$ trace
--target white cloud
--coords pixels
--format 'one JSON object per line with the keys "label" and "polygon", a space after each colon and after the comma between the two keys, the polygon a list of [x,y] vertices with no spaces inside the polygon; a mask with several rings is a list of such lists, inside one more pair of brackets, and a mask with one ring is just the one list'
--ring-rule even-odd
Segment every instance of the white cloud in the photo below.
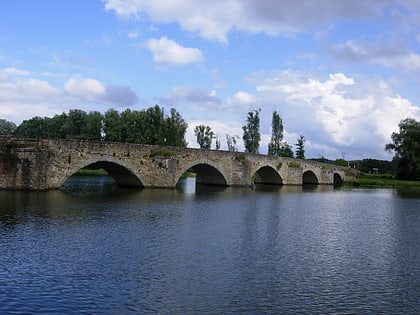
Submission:
{"label": "white cloud", "polygon": [[[162,24],[178,23],[183,30],[199,34],[203,38],[228,43],[227,35],[233,30],[238,30],[253,33],[263,32],[270,35],[289,34],[313,28],[314,26],[325,25],[335,20],[354,19],[379,16],[386,5],[392,5],[391,1],[367,1],[363,0],[343,1],[330,0],[316,1],[299,0],[291,1],[267,0],[263,1],[259,0],[203,0],[199,1],[191,0],[105,0],[105,10],[114,11],[117,16],[127,19],[132,18],[140,20],[150,20]],[[414,6],[410,3],[401,2],[401,6]]]}
{"label": "white cloud", "polygon": [[[92,107],[106,105],[115,107],[118,106],[130,106],[137,103],[137,96],[130,88],[110,85],[105,85],[99,81],[91,78],[75,77],[71,77],[64,83],[62,87],[56,87],[47,81],[32,77],[27,77],[32,75],[29,71],[11,68],[0,69],[0,116],[4,119],[10,120],[18,124],[23,120],[31,118],[35,116],[52,116],[67,110],[77,108],[82,109],[87,106],[87,111],[92,110]],[[99,107],[97,110],[102,111],[104,108]]]}
{"label": "white cloud", "polygon": [[12,76],[26,76],[30,75],[30,72],[26,70],[23,70],[12,67],[8,67],[10,68],[6,68],[3,70],[4,74]]}
{"label": "white cloud", "polygon": [[304,135],[310,140],[346,151],[363,151],[366,157],[370,155],[375,156],[384,156],[383,147],[390,139],[391,133],[397,130],[399,121],[409,116],[420,120],[420,108],[409,101],[392,92],[391,88],[383,81],[358,82],[342,73],[332,74],[325,81],[309,76],[305,77],[300,74],[286,71],[275,76],[269,76],[259,82],[256,86],[256,92],[253,96],[257,102],[267,104],[266,109],[275,109],[279,107],[276,102],[280,100],[284,105],[280,109],[285,127],[291,132]]}
{"label": "white cloud", "polygon": [[139,37],[140,35],[140,33],[138,32],[130,32],[129,31],[128,36],[130,39],[135,39]]}
{"label": "white cloud", "polygon": [[96,99],[101,97],[105,95],[106,91],[105,86],[101,83],[95,79],[83,78],[76,78],[72,77],[64,85],[64,89],[69,95],[76,96],[81,96],[87,99]]}
{"label": "white cloud", "polygon": [[201,52],[199,49],[195,48],[184,47],[174,41],[169,39],[165,37],[158,39],[150,39],[146,42],[146,46],[150,51],[152,53],[154,62],[160,65],[177,65],[175,66],[185,65],[202,61],[203,57]]}

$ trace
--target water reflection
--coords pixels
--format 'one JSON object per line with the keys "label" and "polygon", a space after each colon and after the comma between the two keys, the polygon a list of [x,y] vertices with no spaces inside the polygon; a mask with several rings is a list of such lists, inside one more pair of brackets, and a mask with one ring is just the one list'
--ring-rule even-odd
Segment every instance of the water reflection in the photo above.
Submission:
{"label": "water reflection", "polygon": [[0,191],[0,313],[113,313],[117,314],[164,313],[201,314],[205,313],[286,314],[303,313],[338,314],[364,314],[368,313],[413,314],[418,310],[420,272],[419,233],[420,218],[419,207],[420,199],[402,197],[393,189],[350,189],[346,188],[257,185],[252,189],[247,188],[196,186],[193,179],[181,180],[176,189],[129,189],[117,187],[106,180],[89,182],[84,178],[69,184],[61,190],[45,192],[20,192]]}

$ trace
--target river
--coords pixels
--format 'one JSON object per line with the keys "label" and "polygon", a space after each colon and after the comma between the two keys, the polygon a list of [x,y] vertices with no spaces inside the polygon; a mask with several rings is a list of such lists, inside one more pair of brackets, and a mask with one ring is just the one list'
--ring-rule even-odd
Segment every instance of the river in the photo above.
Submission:
{"label": "river", "polygon": [[195,187],[194,179],[183,179],[176,189],[126,189],[115,187],[108,178],[74,177],[60,190],[44,192],[22,192],[0,191],[0,314],[301,314],[420,314],[420,191],[399,191],[392,189],[335,189],[329,186],[309,187],[289,187],[223,188]]}

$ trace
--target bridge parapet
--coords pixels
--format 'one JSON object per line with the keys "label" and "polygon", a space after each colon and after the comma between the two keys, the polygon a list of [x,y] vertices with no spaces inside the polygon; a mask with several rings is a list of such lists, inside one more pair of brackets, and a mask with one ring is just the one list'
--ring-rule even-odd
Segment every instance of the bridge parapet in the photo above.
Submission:
{"label": "bridge parapet", "polygon": [[197,173],[196,182],[207,184],[233,186],[248,186],[254,182],[269,184],[301,185],[305,183],[322,184],[333,184],[338,180],[344,180],[355,175],[354,171],[341,167],[312,161],[238,152],[225,151],[122,143],[100,141],[48,139],[25,139],[5,137],[0,137],[0,189],[48,190],[58,188],[72,175],[81,169],[88,166],[106,169],[119,185],[146,187],[158,187],[171,188],[175,186],[185,171],[192,170]]}

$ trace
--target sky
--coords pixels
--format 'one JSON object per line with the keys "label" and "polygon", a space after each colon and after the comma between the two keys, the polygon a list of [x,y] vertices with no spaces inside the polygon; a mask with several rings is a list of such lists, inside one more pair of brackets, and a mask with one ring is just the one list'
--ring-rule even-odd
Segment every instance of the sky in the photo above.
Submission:
{"label": "sky", "polygon": [[285,141],[294,146],[301,134],[305,137],[306,158],[391,159],[393,154],[384,150],[385,144],[391,142],[390,134],[398,130],[399,121],[408,117],[420,120],[420,0],[356,0],[348,1],[326,0],[170,0],[70,0],[0,1],[0,117],[18,124],[35,116],[50,117],[72,109],[104,112],[111,108],[119,111],[144,109],[159,104],[168,114],[171,108],[178,110],[189,126],[186,135],[190,147],[198,147],[193,131],[195,125],[208,124],[221,140],[221,149],[226,149],[226,134],[238,137],[238,150],[244,151],[242,135],[248,112],[260,109],[261,131],[260,153],[266,154],[271,134],[272,111],[277,111],[283,120]]}

